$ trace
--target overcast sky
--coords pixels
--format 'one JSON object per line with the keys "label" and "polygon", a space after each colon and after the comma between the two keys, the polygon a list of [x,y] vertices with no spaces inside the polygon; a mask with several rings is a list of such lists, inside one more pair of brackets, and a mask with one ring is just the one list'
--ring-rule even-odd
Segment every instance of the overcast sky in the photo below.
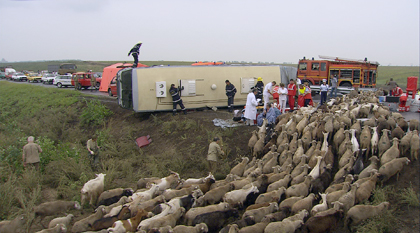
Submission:
{"label": "overcast sky", "polygon": [[384,65],[419,65],[419,0],[285,0],[107,0],[0,0],[0,57],[10,61],[77,59],[103,61],[132,61],[132,57],[127,57],[127,53],[138,40],[143,42],[139,61],[163,60],[170,61],[205,61],[290,62],[295,63],[304,56],[317,59],[319,55],[358,59],[366,58]]}

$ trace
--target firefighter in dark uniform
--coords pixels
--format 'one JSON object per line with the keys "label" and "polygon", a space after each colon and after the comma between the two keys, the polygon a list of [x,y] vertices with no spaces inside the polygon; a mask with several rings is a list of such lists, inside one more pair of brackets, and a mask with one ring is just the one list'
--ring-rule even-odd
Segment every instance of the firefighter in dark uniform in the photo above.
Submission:
{"label": "firefighter in dark uniform", "polygon": [[226,94],[228,98],[228,110],[229,112],[233,112],[233,108],[232,106],[234,103],[234,97],[237,91],[234,85],[229,82],[231,81],[227,80],[225,81],[226,85]]}
{"label": "firefighter in dark uniform", "polygon": [[183,90],[183,88],[177,88],[176,89],[175,84],[171,84],[171,86],[169,90],[170,95],[171,94],[173,101],[173,115],[176,115],[176,108],[178,104],[181,108],[181,110],[185,113],[183,114],[187,114],[187,112],[185,106],[184,107],[181,97],[180,99],[179,91]]}
{"label": "firefighter in dark uniform", "polygon": [[262,93],[264,89],[264,85],[263,80],[261,77],[258,77],[257,82],[255,86],[257,89],[258,87],[258,91],[256,95],[255,94],[256,99],[262,99],[263,97],[263,93]]}
{"label": "firefighter in dark uniform", "polygon": [[140,40],[130,51],[128,54],[129,57],[131,53],[132,57],[133,55],[134,61],[132,68],[133,66],[133,68],[137,67],[138,63],[138,57],[140,53],[139,50],[140,52],[140,48],[142,44],[142,43]]}

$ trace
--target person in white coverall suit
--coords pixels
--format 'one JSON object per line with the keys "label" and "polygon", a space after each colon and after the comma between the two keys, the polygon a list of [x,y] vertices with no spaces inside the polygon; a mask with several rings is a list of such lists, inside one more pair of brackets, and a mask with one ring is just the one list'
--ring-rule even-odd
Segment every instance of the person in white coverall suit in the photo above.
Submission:
{"label": "person in white coverall suit", "polygon": [[270,99],[269,99],[272,94],[272,87],[276,85],[276,83],[277,82],[273,81],[269,83],[265,86],[263,93],[264,103],[264,110],[266,110],[267,103],[271,102],[270,101]]}
{"label": "person in white coverall suit", "polygon": [[250,125],[250,126],[254,125],[254,120],[256,120],[257,109],[258,103],[255,96],[258,92],[258,90],[257,88],[253,88],[252,90],[253,91],[248,94],[247,99],[245,111],[244,116],[246,119],[246,125]]}

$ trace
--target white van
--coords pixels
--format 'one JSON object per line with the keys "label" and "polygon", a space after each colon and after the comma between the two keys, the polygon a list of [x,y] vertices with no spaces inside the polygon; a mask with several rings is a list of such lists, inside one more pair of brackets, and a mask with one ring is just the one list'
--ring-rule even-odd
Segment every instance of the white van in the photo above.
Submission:
{"label": "white van", "polygon": [[63,87],[72,86],[71,81],[71,75],[59,75],[54,78],[53,83],[55,85],[59,88]]}

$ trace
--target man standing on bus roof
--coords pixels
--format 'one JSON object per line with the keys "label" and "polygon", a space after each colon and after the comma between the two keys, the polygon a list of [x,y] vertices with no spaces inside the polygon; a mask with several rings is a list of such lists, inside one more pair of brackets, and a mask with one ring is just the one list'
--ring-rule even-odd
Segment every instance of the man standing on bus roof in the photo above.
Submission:
{"label": "man standing on bus roof", "polygon": [[137,43],[133,48],[132,48],[128,54],[129,57],[131,53],[132,57],[133,55],[134,61],[132,68],[133,66],[133,68],[137,67],[138,63],[138,57],[140,53],[140,48],[142,44],[142,42],[140,41],[138,42]]}
{"label": "man standing on bus roof", "polygon": [[334,93],[334,98],[338,97],[337,96],[337,83],[338,81],[336,73],[331,79],[331,87],[330,98],[332,98],[333,97],[333,93]]}
{"label": "man standing on bus roof", "polygon": [[179,92],[185,88],[181,87],[183,88],[177,88],[176,89],[175,84],[171,84],[171,86],[169,90],[170,95],[171,94],[173,101],[173,115],[176,115],[176,109],[178,104],[180,105],[181,109],[184,113],[184,114],[188,114],[187,113],[185,106],[184,106],[181,98],[180,97]]}
{"label": "man standing on bus roof", "polygon": [[234,103],[234,97],[237,91],[234,85],[229,82],[231,81],[227,80],[225,81],[226,85],[226,94],[228,98],[228,110],[229,112],[233,112],[233,106],[232,106]]}
{"label": "man standing on bus roof", "polygon": [[263,93],[264,103],[264,110],[266,110],[267,103],[269,103],[270,94],[271,96],[272,94],[272,87],[276,85],[276,83],[277,82],[273,81],[269,83],[265,86]]}
{"label": "man standing on bus roof", "polygon": [[290,79],[290,81],[287,87],[288,93],[288,101],[290,110],[288,111],[293,112],[294,108],[296,92],[297,89],[295,83],[293,79]]}

